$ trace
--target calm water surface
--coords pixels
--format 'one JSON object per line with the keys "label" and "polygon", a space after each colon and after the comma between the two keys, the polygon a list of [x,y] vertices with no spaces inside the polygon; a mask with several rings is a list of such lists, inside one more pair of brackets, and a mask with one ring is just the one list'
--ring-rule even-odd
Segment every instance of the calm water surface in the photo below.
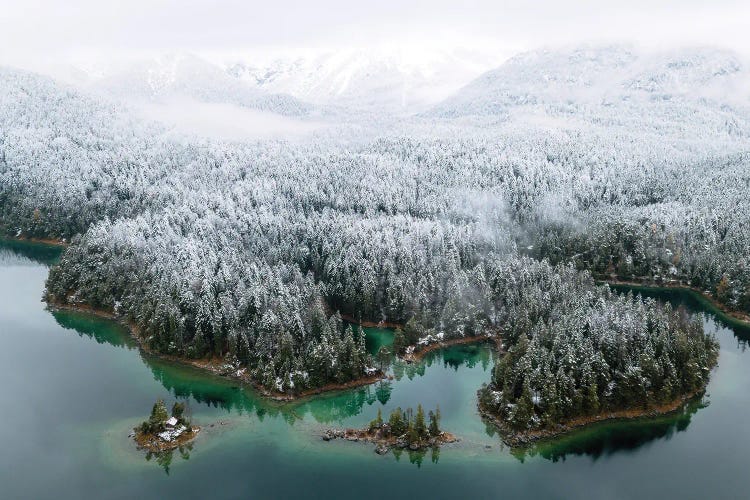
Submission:
{"label": "calm water surface", "polygon": [[[508,450],[476,414],[476,390],[488,379],[493,360],[488,348],[478,346],[454,348],[435,353],[419,366],[393,366],[394,381],[284,405],[271,403],[228,381],[142,355],[122,328],[111,322],[75,313],[47,311],[41,297],[48,266],[57,256],[57,251],[41,245],[0,242],[0,397],[3,418],[0,424],[0,498],[353,498],[405,498],[417,495],[439,498],[748,498],[746,465],[750,458],[750,429],[745,420],[750,411],[750,360],[745,350],[748,332],[723,327],[707,316],[707,327],[715,332],[721,344],[719,367],[714,371],[707,396],[678,415],[647,421],[605,424],[526,450]],[[384,415],[397,406],[408,407],[419,403],[430,409],[440,405],[444,428],[461,436],[462,442],[444,447],[439,453],[376,456],[372,445],[344,442],[324,443],[318,436],[327,426],[365,426],[381,408]],[[170,455],[150,456],[136,449],[127,437],[129,429],[145,418],[156,398],[188,401],[195,422],[205,427],[191,447]],[[389,332],[371,328],[367,344],[373,350],[389,340]],[[680,302],[687,299],[678,294],[660,298]]]}

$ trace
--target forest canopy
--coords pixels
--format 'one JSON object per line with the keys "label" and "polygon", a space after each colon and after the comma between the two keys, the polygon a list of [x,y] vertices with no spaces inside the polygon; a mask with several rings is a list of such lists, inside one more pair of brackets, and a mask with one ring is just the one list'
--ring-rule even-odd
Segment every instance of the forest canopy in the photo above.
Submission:
{"label": "forest canopy", "polygon": [[501,120],[456,118],[442,108],[352,144],[336,139],[337,130],[307,142],[230,143],[178,136],[155,124],[137,121],[117,107],[34,75],[2,69],[0,81],[0,229],[10,236],[66,239],[72,243],[48,277],[47,292],[53,302],[113,310],[137,326],[143,339],[156,351],[191,358],[217,356],[247,370],[256,382],[271,390],[290,393],[360,378],[374,369],[361,330],[343,322],[341,315],[408,325],[415,340],[460,338],[499,332],[510,352],[497,366],[482,398],[515,427],[532,427],[600,409],[627,407],[691,393],[704,384],[716,359],[716,345],[698,323],[651,301],[619,297],[595,283],[592,276],[676,282],[706,290],[719,302],[735,310],[750,311],[750,271],[748,267],[750,155],[746,150],[747,128],[724,109],[710,115],[675,116],[671,102],[645,98],[642,115],[629,101],[597,108],[562,108],[535,100],[510,102],[559,117],[579,113],[587,126],[558,128]]}

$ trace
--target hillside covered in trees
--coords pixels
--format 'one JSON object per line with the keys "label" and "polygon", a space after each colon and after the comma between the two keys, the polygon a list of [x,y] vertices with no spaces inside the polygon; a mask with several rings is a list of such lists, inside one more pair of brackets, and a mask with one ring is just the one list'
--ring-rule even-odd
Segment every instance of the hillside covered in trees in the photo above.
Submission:
{"label": "hillside covered in trees", "polygon": [[[341,140],[335,127],[302,144],[276,141],[233,143],[177,136],[159,125],[136,121],[119,108],[34,75],[0,70],[0,227],[11,236],[64,238],[72,243],[48,277],[48,295],[54,302],[113,310],[134,324],[154,351],[187,357],[219,356],[236,362],[267,388],[289,393],[360,378],[373,367],[361,333],[346,325],[335,311],[365,320],[410,323],[419,338],[461,338],[499,331],[510,353],[498,365],[482,399],[515,428],[533,428],[587,412],[635,406],[690,394],[702,386],[716,360],[717,346],[698,324],[653,302],[619,297],[594,282],[590,274],[678,279],[709,291],[730,308],[750,310],[750,273],[748,269],[750,160],[746,150],[749,131],[746,109],[688,94],[674,100],[648,96],[590,101],[576,106],[571,94],[566,109],[540,98],[496,100],[497,95],[517,95],[492,86],[487,98],[498,105],[471,114],[452,112],[461,93],[427,113],[408,119],[352,144]],[[505,71],[516,71],[518,88],[534,82],[536,58],[515,60]],[[696,74],[669,59],[659,82]],[[474,106],[493,79],[486,75],[468,88]],[[713,110],[710,115],[684,112],[691,106]]]}

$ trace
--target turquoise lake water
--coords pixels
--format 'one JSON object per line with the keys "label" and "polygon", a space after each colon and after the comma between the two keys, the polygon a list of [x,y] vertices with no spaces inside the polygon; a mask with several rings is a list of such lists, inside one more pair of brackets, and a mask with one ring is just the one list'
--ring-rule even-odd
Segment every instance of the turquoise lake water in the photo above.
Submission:
{"label": "turquoise lake water", "polygon": [[[392,367],[393,380],[286,404],[272,403],[230,381],[143,355],[121,326],[113,322],[77,313],[48,311],[41,299],[46,274],[60,251],[49,246],[0,241],[0,391],[4,417],[0,426],[0,498],[409,498],[420,496],[439,498],[746,498],[746,468],[750,455],[750,429],[745,422],[750,409],[750,355],[746,351],[749,332],[719,325],[710,315],[706,317],[707,328],[716,333],[722,347],[718,367],[713,373],[706,397],[678,414],[651,420],[602,424],[526,450],[508,450],[476,411],[476,391],[489,377],[494,358],[485,346],[461,346],[434,353],[419,365]],[[320,432],[327,427],[361,427],[374,418],[379,407],[385,416],[394,407],[416,407],[417,402],[429,409],[440,405],[443,428],[460,436],[461,441],[433,453],[378,456],[371,444],[321,441]],[[188,401],[194,421],[205,429],[188,449],[157,457],[138,450],[127,436],[129,429],[145,418],[156,398]],[[388,330],[368,329],[368,346],[374,350],[390,338]],[[686,303],[699,313],[700,306],[678,293],[659,298]]]}

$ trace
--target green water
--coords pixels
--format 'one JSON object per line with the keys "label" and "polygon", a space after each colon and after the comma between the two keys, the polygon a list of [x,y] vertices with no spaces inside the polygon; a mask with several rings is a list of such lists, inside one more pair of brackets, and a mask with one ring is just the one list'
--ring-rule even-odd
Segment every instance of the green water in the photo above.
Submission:
{"label": "green water", "polygon": [[[745,496],[745,470],[750,454],[750,431],[744,421],[750,407],[750,360],[745,351],[748,334],[726,328],[708,317],[705,322],[721,341],[721,356],[704,401],[693,404],[682,413],[653,420],[600,425],[527,450],[508,450],[477,415],[475,391],[488,377],[493,361],[487,347],[463,346],[434,353],[420,366],[394,365],[392,381],[288,404],[275,404],[260,398],[252,391],[186,367],[143,356],[118,324],[76,313],[47,311],[41,299],[48,264],[54,261],[55,251],[43,246],[0,242],[0,398],[3,418],[0,422],[0,498],[404,498],[418,496],[447,498],[736,498]],[[436,453],[377,456],[369,444],[321,441],[319,432],[328,426],[363,426],[382,408],[384,415],[397,406],[415,406],[418,402],[429,408],[440,405],[444,428],[459,435],[463,440]],[[167,456],[151,456],[137,450],[127,437],[128,430],[144,418],[157,397],[167,401],[188,400],[195,422],[205,427],[191,447]],[[367,329],[368,347],[374,351],[390,338],[387,330]]]}

